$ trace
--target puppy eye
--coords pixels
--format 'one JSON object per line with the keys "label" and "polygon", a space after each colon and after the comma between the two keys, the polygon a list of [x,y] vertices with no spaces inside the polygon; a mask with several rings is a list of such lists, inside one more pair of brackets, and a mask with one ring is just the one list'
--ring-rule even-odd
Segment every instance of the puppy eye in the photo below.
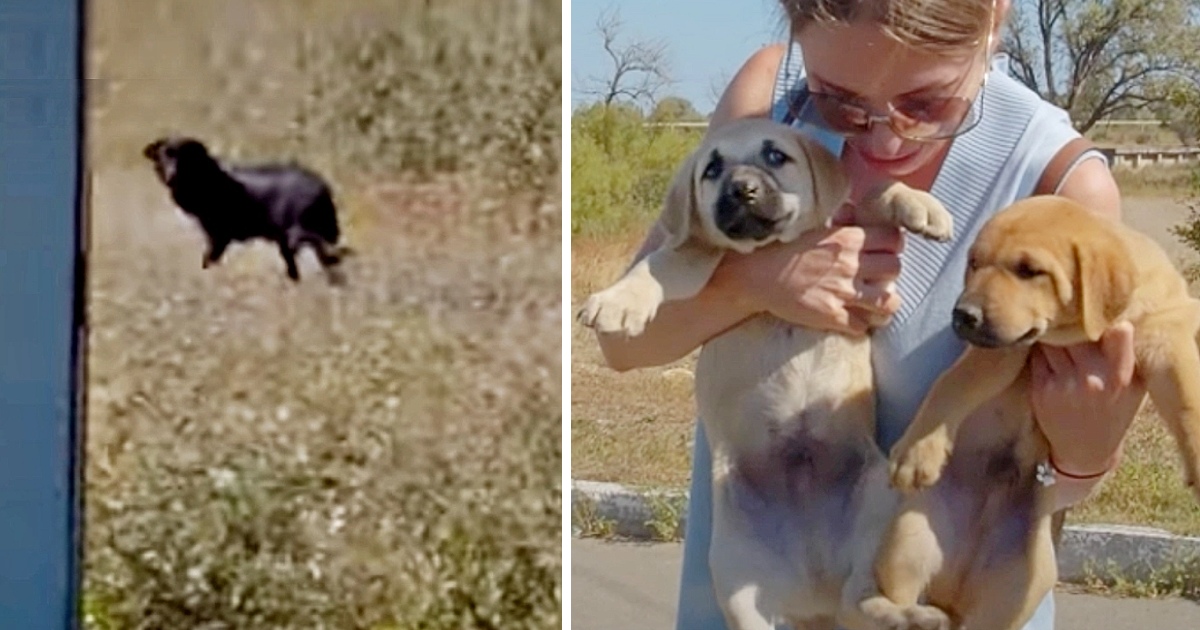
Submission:
{"label": "puppy eye", "polygon": [[722,171],[722,165],[721,161],[717,159],[713,159],[708,164],[702,174],[702,179],[709,180],[713,180],[718,178]]}
{"label": "puppy eye", "polygon": [[1046,274],[1043,270],[1034,267],[1027,262],[1022,261],[1022,262],[1018,264],[1015,271],[1017,276],[1022,279],[1029,279]]}
{"label": "puppy eye", "polygon": [[781,166],[788,161],[789,157],[779,149],[774,147],[768,147],[764,149],[763,156],[764,159],[769,166],[776,167]]}

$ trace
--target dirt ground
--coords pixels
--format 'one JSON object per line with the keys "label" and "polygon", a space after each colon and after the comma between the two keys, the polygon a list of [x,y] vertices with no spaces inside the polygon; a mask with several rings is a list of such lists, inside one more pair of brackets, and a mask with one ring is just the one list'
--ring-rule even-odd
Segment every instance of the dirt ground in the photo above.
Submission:
{"label": "dirt ground", "polygon": [[1183,222],[1189,216],[1189,203],[1186,199],[1167,197],[1134,197],[1125,199],[1122,209],[1124,222],[1151,236],[1178,261],[1195,261],[1197,257],[1196,253],[1188,248],[1169,232],[1170,228]]}

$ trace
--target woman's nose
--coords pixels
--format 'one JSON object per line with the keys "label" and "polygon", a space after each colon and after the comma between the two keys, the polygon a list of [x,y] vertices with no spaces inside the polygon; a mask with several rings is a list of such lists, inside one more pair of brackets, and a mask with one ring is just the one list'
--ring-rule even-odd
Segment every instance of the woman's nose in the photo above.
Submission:
{"label": "woman's nose", "polygon": [[904,139],[898,136],[885,120],[875,120],[868,133],[864,135],[866,147],[871,155],[884,158],[899,154],[904,144]]}

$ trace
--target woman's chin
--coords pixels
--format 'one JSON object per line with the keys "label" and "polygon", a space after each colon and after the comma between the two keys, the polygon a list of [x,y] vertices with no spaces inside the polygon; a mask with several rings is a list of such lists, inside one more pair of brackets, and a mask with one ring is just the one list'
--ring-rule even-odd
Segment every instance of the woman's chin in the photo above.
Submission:
{"label": "woman's chin", "polygon": [[908,175],[915,171],[923,161],[919,151],[899,156],[881,156],[859,151],[860,157],[864,163],[874,171],[894,177]]}
{"label": "woman's chin", "polygon": [[858,148],[854,149],[862,163],[872,171],[893,178],[902,178],[913,174],[925,166],[936,153],[929,147],[921,146],[912,151],[897,155],[881,155]]}

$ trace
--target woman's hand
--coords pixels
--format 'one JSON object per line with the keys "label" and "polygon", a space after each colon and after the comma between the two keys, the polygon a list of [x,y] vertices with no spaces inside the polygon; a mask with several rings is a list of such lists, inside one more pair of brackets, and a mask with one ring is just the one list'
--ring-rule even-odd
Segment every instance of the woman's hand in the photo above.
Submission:
{"label": "woman's hand", "polygon": [[1086,478],[1097,477],[1115,467],[1124,437],[1145,396],[1144,383],[1136,376],[1132,324],[1122,323],[1109,329],[1098,342],[1067,347],[1039,346],[1031,356],[1032,391],[1031,402],[1038,425],[1049,441],[1054,466],[1065,475]]}
{"label": "woman's hand", "polygon": [[899,308],[901,302],[893,284],[900,271],[899,255],[903,246],[902,236],[896,228],[836,226],[828,229],[814,230],[787,244],[773,244],[748,254],[726,253],[711,281],[734,299],[742,300],[754,312],[767,312],[798,325],[852,334],[865,334],[869,328],[885,323]]}

